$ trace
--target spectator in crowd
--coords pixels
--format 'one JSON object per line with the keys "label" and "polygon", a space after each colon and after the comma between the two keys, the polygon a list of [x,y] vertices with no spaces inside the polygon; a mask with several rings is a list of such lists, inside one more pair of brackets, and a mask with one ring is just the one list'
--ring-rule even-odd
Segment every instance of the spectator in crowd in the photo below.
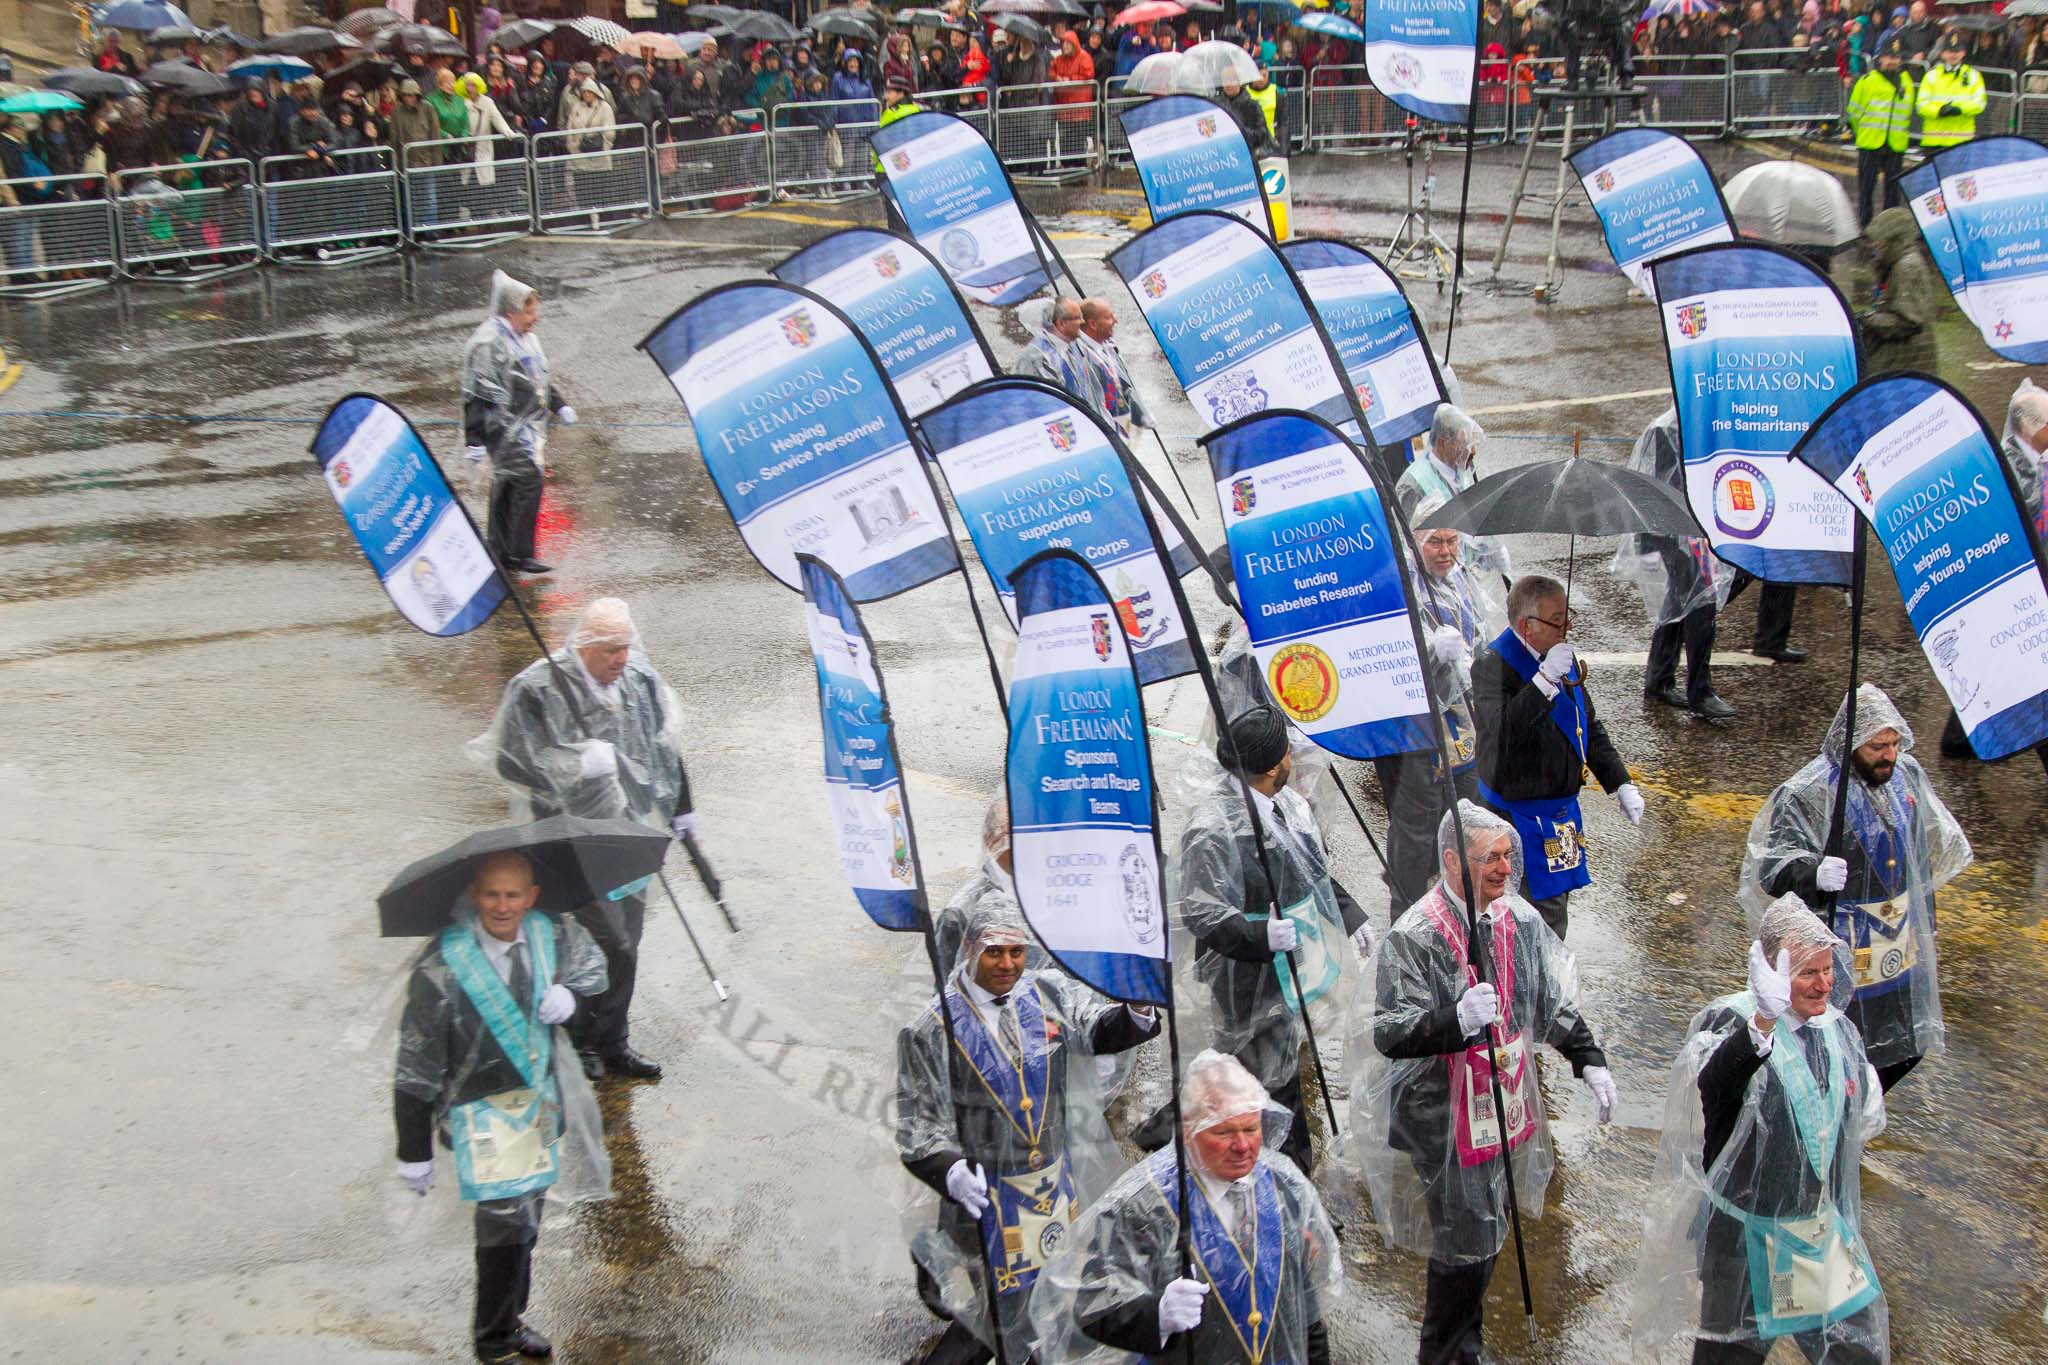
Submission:
{"label": "spectator in crowd", "polygon": [[553,128],[564,129],[570,127],[570,117],[580,100],[581,84],[588,79],[597,87],[600,97],[609,107],[614,98],[611,92],[595,81],[595,65],[587,61],[579,61],[570,66],[568,78],[563,82],[552,122]]}
{"label": "spectator in crowd", "polygon": [[486,62],[483,74],[486,84],[486,92],[503,117],[513,116],[512,98],[516,88],[511,66],[503,56],[494,56]]}
{"label": "spectator in crowd", "polygon": [[750,97],[751,106],[760,109],[772,124],[772,115],[776,108],[794,98],[796,91],[788,73],[784,68],[780,52],[773,47],[762,54],[761,69],[754,77]]}
{"label": "spectator in crowd", "polygon": [[990,72],[989,59],[976,34],[951,31],[948,39],[956,64],[960,88],[976,89],[986,85]]}
{"label": "spectator in crowd", "polygon": [[958,87],[958,66],[944,41],[935,40],[930,45],[921,61],[920,86],[927,91],[951,90]]}
{"label": "spectator in crowd", "polygon": [[1964,60],[1963,38],[1959,32],[1951,32],[1942,40],[1940,64],[1930,67],[1920,83],[1916,106],[1922,123],[1921,147],[1929,152],[1974,139],[1977,119],[1986,109],[1987,99],[1983,77]]}
{"label": "spectator in crowd", "polygon": [[[1048,66],[1045,54],[1032,41],[1012,35],[1007,52],[999,61],[997,83],[1002,88],[1041,85],[1046,82]],[[999,29],[998,38],[1005,36]]]}
{"label": "spectator in crowd", "polygon": [[1100,27],[1091,24],[1082,43],[1084,51],[1090,60],[1093,78],[1100,90],[1105,88],[1114,71],[1114,54],[1107,46],[1104,34]]}
{"label": "spectator in crowd", "polygon": [[879,112],[875,105],[875,91],[864,73],[861,53],[856,49],[849,48],[843,52],[828,89],[829,99],[839,106],[833,111],[838,123],[863,124],[876,122]]}
{"label": "spectator in crowd", "polygon": [[1782,28],[1767,15],[1763,0],[1751,0],[1745,20],[1738,34],[1738,50],[1746,52],[1781,49],[1788,45],[1788,36]]}
{"label": "spectator in crowd", "polygon": [[[1858,152],[1859,224],[1867,228],[1876,208],[1888,208],[1903,202],[1899,183],[1915,100],[1913,78],[1903,70],[1899,40],[1893,38],[1880,55],[1877,67],[1863,74],[1853,86],[1846,110]],[[1885,183],[1881,201],[1876,194],[1879,179]]]}
{"label": "spectator in crowd", "polygon": [[1910,210],[1902,206],[1886,209],[1875,216],[1864,233],[1877,285],[1871,298],[1859,301],[1857,320],[1868,349],[1866,368],[1871,375],[1904,368],[1936,374],[1939,354],[1934,324],[1943,290],[1938,290],[1936,277],[1923,249],[1921,234]]}
{"label": "spectator in crowd", "polygon": [[104,72],[116,72],[132,77],[139,76],[140,68],[134,57],[122,49],[120,30],[109,28],[102,32],[100,49],[94,54],[93,67]]}
{"label": "spectator in crowd", "polygon": [[703,139],[712,135],[720,112],[710,75],[701,64],[692,62],[684,74],[677,95],[671,106],[670,117],[678,137],[687,140]]}
{"label": "spectator in crowd", "polygon": [[[665,124],[667,116],[665,105],[651,87],[644,67],[634,66],[624,71],[616,98],[616,122],[621,127],[637,127],[642,130],[637,136],[640,145],[651,145]],[[633,145],[634,135],[628,134],[628,145]]]}
{"label": "spectator in crowd", "polygon": [[[445,66],[436,72],[434,92],[425,96],[425,103],[431,106],[440,124],[443,139],[462,139],[472,136],[468,107],[457,90],[455,73]],[[442,148],[442,164],[455,165],[469,158],[469,149],[456,147]]]}
{"label": "spectator in crowd", "polygon": [[526,69],[517,83],[510,110],[529,134],[545,131],[551,126],[560,93],[545,60],[539,53],[529,55]]}
{"label": "spectator in crowd", "polygon": [[254,84],[245,89],[229,118],[229,133],[237,156],[255,162],[278,153],[279,144],[268,97],[262,85]]}
{"label": "spectator in crowd", "polygon": [[325,117],[318,100],[305,99],[300,101],[295,117],[287,129],[284,153],[299,160],[287,178],[305,179],[324,174],[334,174],[337,169],[330,155],[336,140],[334,125]]}
{"label": "spectator in crowd", "polygon": [[1929,18],[1929,7],[1925,0],[1912,0],[1907,21],[1899,31],[1906,61],[1910,63],[1928,62],[1936,51],[1937,28]]}
{"label": "spectator in crowd", "polygon": [[[471,154],[474,178],[477,184],[491,186],[496,184],[495,162],[508,150],[506,144],[492,139],[515,139],[517,135],[490,93],[487,80],[476,72],[463,74],[456,82],[456,91],[464,102],[470,134],[477,142]],[[510,155],[518,155],[515,142]]]}
{"label": "spectator in crowd", "polygon": [[1153,37],[1153,24],[1149,22],[1134,24],[1126,30],[1119,42],[1115,58],[1114,75],[1127,78],[1143,58],[1166,49]]}
{"label": "spectator in crowd", "polygon": [[[408,158],[408,149],[416,145],[436,141],[443,136],[439,117],[434,107],[424,102],[419,81],[408,77],[399,85],[399,102],[389,121],[389,137],[395,160],[401,170],[424,168],[439,163],[429,150]],[[412,221],[417,225],[437,220],[438,179],[430,176],[407,181],[406,190],[411,200]]]}
{"label": "spectator in crowd", "polygon": [[917,87],[919,64],[908,33],[899,30],[890,34],[885,42],[881,73],[882,80],[885,87],[891,78],[900,78],[910,83],[910,88],[914,91]]}
{"label": "spectator in crowd", "polygon": [[1059,154],[1062,158],[1084,154],[1090,145],[1094,114],[1094,63],[1082,48],[1079,35],[1069,26],[1059,33],[1059,49],[1047,67],[1049,79],[1062,85],[1052,93],[1054,102],[1061,106],[1056,115]]}

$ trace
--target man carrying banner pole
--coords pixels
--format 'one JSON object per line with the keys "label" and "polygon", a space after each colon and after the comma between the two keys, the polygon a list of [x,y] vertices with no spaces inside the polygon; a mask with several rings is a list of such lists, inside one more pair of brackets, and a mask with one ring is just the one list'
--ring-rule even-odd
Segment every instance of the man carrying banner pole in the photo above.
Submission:
{"label": "man carrying banner pole", "polygon": [[538,292],[500,270],[492,278],[491,317],[477,327],[465,346],[462,386],[466,456],[473,465],[489,461],[492,471],[489,517],[490,544],[499,564],[530,574],[548,573],[552,567],[535,559],[534,535],[544,487],[546,424],[551,414],[568,426],[578,418],[551,381],[545,354],[534,331],[541,310]]}

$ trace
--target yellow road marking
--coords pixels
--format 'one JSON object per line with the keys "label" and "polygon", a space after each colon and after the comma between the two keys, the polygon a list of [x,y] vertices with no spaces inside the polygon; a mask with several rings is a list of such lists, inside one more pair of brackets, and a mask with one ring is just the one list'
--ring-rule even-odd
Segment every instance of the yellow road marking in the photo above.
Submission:
{"label": "yellow road marking", "polygon": [[4,349],[0,349],[0,394],[7,392],[18,380],[23,372],[23,367],[17,363],[9,363]]}
{"label": "yellow road marking", "polygon": [[1666,386],[1647,390],[1623,392],[1473,408],[1468,410],[1473,416],[1519,413],[1642,399],[1669,395],[1670,389]]}
{"label": "yellow road marking", "polygon": [[868,225],[862,220],[815,216],[799,212],[770,209],[745,210],[735,216],[742,219],[768,219],[834,227],[853,227]]}

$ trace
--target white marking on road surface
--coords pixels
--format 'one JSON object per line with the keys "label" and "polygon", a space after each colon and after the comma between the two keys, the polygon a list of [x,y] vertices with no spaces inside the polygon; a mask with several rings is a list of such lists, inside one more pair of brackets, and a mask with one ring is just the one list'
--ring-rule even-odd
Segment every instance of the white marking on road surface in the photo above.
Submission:
{"label": "white marking on road surface", "polygon": [[[1644,667],[1647,663],[1647,651],[1594,652],[1580,651],[1577,657],[1597,666],[1615,666]],[[1724,665],[1739,667],[1771,665],[1773,660],[1746,651],[1732,652],[1715,651],[1712,664],[1717,667]]]}
{"label": "white marking on road surface", "polygon": [[2028,368],[2022,362],[2002,361],[1976,361],[1966,362],[1968,368],[1977,371],[1987,371]]}
{"label": "white marking on road surface", "polygon": [[1471,408],[1467,411],[1473,416],[1529,412],[1569,407],[1585,406],[1642,399],[1669,395],[1670,390],[1667,386],[1648,390],[1612,393],[1608,394]]}

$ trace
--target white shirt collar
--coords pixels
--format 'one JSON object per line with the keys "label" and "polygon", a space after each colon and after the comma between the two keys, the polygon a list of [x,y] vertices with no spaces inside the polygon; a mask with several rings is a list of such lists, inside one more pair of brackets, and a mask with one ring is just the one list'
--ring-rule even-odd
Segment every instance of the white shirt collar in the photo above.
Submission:
{"label": "white shirt collar", "polygon": [[479,918],[474,925],[474,937],[501,981],[510,982],[510,954],[516,943],[523,942],[523,921],[521,935],[513,940],[503,940],[490,933]]}
{"label": "white shirt collar", "polygon": [[1198,1161],[1191,1158],[1190,1167],[1203,1194],[1227,1231],[1235,1233],[1236,1212],[1228,1197],[1232,1188],[1243,1188],[1250,1194],[1252,1177],[1257,1173],[1256,1164],[1250,1174],[1236,1181],[1225,1181],[1206,1171]]}
{"label": "white shirt collar", "polygon": [[615,705],[620,697],[620,684],[623,678],[623,673],[608,686],[598,683],[584,663],[579,651],[571,648],[570,653],[583,682],[607,705]]}

